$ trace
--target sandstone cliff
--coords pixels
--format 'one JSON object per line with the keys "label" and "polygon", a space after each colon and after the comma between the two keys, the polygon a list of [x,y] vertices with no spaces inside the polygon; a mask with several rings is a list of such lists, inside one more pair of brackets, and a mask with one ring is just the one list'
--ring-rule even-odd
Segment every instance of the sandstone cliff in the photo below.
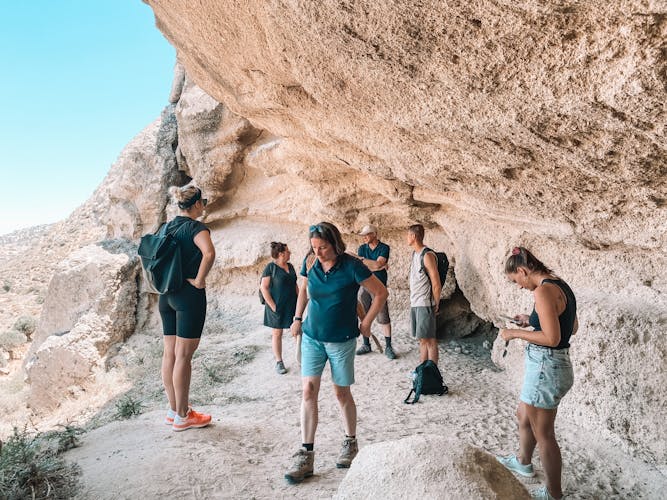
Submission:
{"label": "sandstone cliff", "polygon": [[[562,419],[596,434],[621,440],[625,448],[662,467],[667,465],[667,425],[662,417],[667,403],[664,381],[667,363],[667,166],[665,116],[667,14],[659,2],[420,2],[416,3],[332,2],[248,2],[233,6],[205,0],[195,9],[176,1],[150,0],[159,27],[176,48],[181,62],[164,115],[129,144],[94,195],[70,219],[52,228],[23,262],[40,259],[53,276],[26,367],[32,379],[64,374],[69,363],[77,362],[67,385],[32,384],[31,404],[36,411],[49,410],[104,370],[114,346],[132,332],[154,329],[154,298],[142,292],[133,243],[173,211],[166,200],[166,186],[195,180],[209,197],[207,219],[219,255],[208,283],[212,305],[242,294],[253,297],[271,239],[289,242],[298,263],[307,246],[305,228],[318,220],[332,220],[345,232],[349,247],[356,248],[354,233],[365,223],[376,223],[393,251],[390,283],[392,312],[399,325],[407,310],[406,280],[409,252],[402,239],[405,226],[418,221],[427,225],[427,243],[450,254],[457,284],[477,316],[501,326],[500,315],[528,311],[531,296],[512,287],[502,274],[502,263],[510,247],[519,243],[531,248],[573,286],[579,302],[581,328],[572,351],[577,383],[559,411]],[[521,377],[521,348],[517,342],[503,359],[496,341],[494,359],[517,385]]]}
{"label": "sandstone cliff", "polygon": [[[560,412],[566,420],[595,429],[608,429],[636,451],[661,464],[667,463],[667,426],[664,421],[667,320],[667,152],[665,111],[667,14],[664,3],[648,1],[540,2],[352,2],[327,0],[320,2],[247,2],[234,5],[204,0],[195,9],[173,0],[148,0],[156,15],[157,26],[174,46],[190,78],[217,101],[224,103],[219,130],[236,141],[224,149],[228,165],[213,165],[210,153],[190,164],[190,176],[221,196],[212,207],[219,240],[230,241],[244,227],[272,234],[274,223],[293,226],[321,219],[333,220],[349,233],[368,221],[381,226],[386,239],[400,248],[402,228],[417,220],[429,225],[428,241],[448,251],[456,261],[457,282],[477,314],[486,320],[528,309],[531,297],[509,286],[500,269],[509,247],[520,243],[532,248],[574,287],[580,302],[581,333],[572,352],[578,383]],[[392,285],[400,293],[405,259],[397,258]],[[520,362],[507,363],[509,375],[519,380]],[[236,251],[236,265],[250,265],[255,257],[242,258]],[[236,244],[249,252],[255,246],[244,238]],[[519,361],[518,344],[507,359]]]}

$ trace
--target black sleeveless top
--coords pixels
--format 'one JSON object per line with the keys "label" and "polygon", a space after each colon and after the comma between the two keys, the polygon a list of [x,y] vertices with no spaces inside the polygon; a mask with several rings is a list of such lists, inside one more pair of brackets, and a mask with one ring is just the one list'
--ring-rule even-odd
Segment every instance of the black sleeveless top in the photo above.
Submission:
{"label": "black sleeveless top", "polygon": [[[569,341],[574,329],[574,324],[576,317],[576,299],[570,287],[564,281],[556,279],[544,279],[541,284],[548,283],[557,285],[564,292],[566,299],[566,306],[564,310],[558,317],[561,335],[560,342],[554,349],[564,349],[570,346]],[[529,319],[529,324],[533,327],[535,331],[541,331],[541,328],[538,315],[534,307]]]}

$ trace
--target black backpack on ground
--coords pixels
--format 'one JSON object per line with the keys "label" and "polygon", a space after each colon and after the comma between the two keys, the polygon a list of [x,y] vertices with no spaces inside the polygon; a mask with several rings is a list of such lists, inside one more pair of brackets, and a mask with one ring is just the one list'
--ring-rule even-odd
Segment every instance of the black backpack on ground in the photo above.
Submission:
{"label": "black backpack on ground", "polygon": [[[422,394],[433,394],[442,395],[448,393],[448,387],[444,384],[442,376],[436,364],[430,360],[426,360],[418,366],[413,373],[413,387],[407,397],[405,398],[404,403],[409,404],[413,404],[417,402]],[[414,398],[412,402],[408,401],[414,392]]]}
{"label": "black backpack on ground", "polygon": [[438,272],[441,282],[441,286],[444,286],[448,270],[449,264],[447,256],[444,252],[437,252],[425,246],[421,253],[421,268],[426,274],[430,281],[430,278],[424,267],[424,257],[427,252],[432,252],[436,255]]}
{"label": "black backpack on ground", "polygon": [[181,224],[167,232],[168,224],[164,224],[155,234],[147,234],[141,237],[138,253],[141,259],[144,279],[150,292],[160,294],[170,293],[181,289],[184,283],[180,245],[173,235],[181,226]]}

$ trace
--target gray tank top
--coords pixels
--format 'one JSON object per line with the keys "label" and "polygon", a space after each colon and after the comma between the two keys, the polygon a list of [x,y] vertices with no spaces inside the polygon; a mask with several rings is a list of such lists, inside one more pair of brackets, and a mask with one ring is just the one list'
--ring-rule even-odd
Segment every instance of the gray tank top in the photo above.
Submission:
{"label": "gray tank top", "polygon": [[421,253],[413,252],[411,261],[409,278],[410,294],[410,303],[411,307],[426,307],[433,306],[434,302],[432,294],[431,285],[426,269],[422,269],[421,262]]}

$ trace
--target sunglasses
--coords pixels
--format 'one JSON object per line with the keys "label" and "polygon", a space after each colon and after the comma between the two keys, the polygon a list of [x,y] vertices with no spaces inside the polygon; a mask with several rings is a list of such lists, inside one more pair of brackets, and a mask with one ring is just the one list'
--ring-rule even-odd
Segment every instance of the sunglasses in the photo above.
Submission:
{"label": "sunglasses", "polygon": [[313,233],[316,232],[322,234],[324,233],[323,228],[318,224],[316,225],[311,225],[309,229],[309,233]]}

